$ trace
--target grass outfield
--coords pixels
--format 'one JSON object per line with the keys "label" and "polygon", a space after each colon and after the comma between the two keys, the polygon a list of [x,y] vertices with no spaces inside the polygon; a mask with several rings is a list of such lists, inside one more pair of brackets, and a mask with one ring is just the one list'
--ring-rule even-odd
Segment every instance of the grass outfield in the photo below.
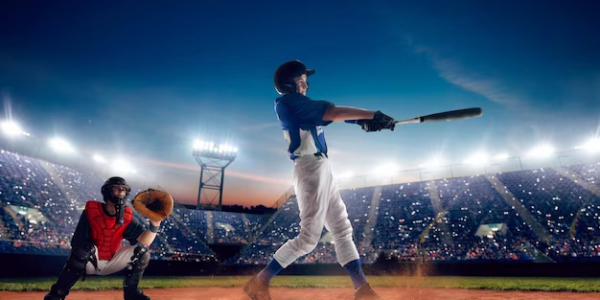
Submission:
{"label": "grass outfield", "polygon": [[[409,287],[442,288],[486,289],[499,290],[548,291],[600,292],[600,278],[542,278],[520,277],[406,277],[384,276],[371,276],[367,278],[374,287]],[[142,279],[141,288],[205,287],[240,287],[250,278],[246,276],[185,277],[153,277],[149,276]],[[352,284],[348,276],[278,276],[273,279],[271,286],[276,287],[289,287],[293,288],[312,287],[322,288],[335,287],[351,287]],[[0,278],[0,291],[31,291],[48,290],[57,278]],[[83,282],[79,280],[72,290],[95,290],[122,289],[123,277],[87,277]]]}

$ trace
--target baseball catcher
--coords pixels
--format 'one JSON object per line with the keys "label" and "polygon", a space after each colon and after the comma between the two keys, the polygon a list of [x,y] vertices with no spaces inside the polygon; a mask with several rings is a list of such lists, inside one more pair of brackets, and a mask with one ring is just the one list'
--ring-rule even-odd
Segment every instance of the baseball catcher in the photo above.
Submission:
{"label": "baseball catcher", "polygon": [[[125,269],[123,288],[125,300],[150,300],[138,286],[144,272],[150,261],[149,247],[155,238],[162,220],[169,215],[173,207],[173,200],[168,193],[151,189],[137,194],[133,202],[134,207],[143,215],[150,219],[149,230],[135,219],[131,208],[126,206],[126,201],[130,193],[130,187],[122,177],[111,177],[100,187],[104,202],[88,201],[81,216],[71,241],[72,248],[58,279],[44,299],[49,300],[63,300],[80,277],[88,275],[108,275]],[[123,238],[127,240],[132,246],[120,247]]]}
{"label": "baseball catcher", "polygon": [[337,260],[349,274],[355,289],[354,300],[377,300],[381,299],[370,286],[362,270],[359,255],[353,240],[353,230],[345,205],[335,184],[328,158],[327,146],[322,127],[335,122],[345,122],[359,125],[365,132],[378,132],[384,130],[394,130],[395,120],[381,112],[348,107],[337,106],[330,102],[313,100],[307,97],[306,93],[309,87],[307,77],[314,74],[314,70],[307,69],[301,61],[290,61],[281,65],[275,72],[274,81],[275,88],[281,96],[274,101],[275,111],[288,145],[288,154],[294,163],[293,180],[300,212],[300,232],[298,236],[288,241],[278,249],[270,263],[244,286],[244,292],[253,300],[270,300],[269,282],[275,275],[300,257],[311,252],[317,246],[324,226],[333,236]]}

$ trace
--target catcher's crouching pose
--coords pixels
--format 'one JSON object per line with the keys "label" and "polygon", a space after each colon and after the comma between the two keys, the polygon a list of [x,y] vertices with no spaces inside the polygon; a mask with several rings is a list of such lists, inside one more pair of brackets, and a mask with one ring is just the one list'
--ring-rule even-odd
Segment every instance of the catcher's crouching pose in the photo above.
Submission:
{"label": "catcher's crouching pose", "polygon": [[[44,299],[49,300],[65,299],[72,287],[82,275],[108,275],[125,269],[123,287],[125,300],[150,299],[138,287],[143,274],[150,261],[150,254],[148,248],[153,241],[160,225],[160,221],[168,216],[172,209],[173,201],[169,194],[161,191],[149,190],[139,193],[134,200],[134,208],[144,215],[150,217],[151,221],[148,230],[134,218],[132,209],[124,205],[131,189],[122,177],[111,177],[104,184],[101,189],[105,203],[94,201],[88,201],[81,216],[71,242],[72,247],[66,263],[60,274],[58,279]],[[159,202],[158,208],[151,212],[145,205],[155,200]],[[132,246],[120,247],[122,239],[127,239]]]}

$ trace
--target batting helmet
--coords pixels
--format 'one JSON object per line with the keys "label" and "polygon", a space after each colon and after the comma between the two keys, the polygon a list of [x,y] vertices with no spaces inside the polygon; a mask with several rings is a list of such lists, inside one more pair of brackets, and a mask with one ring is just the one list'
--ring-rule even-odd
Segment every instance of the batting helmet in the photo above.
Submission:
{"label": "batting helmet", "polygon": [[289,61],[279,66],[275,73],[274,80],[274,84],[276,89],[279,94],[291,93],[296,92],[296,85],[292,79],[306,73],[306,76],[314,75],[315,71],[311,69],[307,69],[303,63],[298,60]]}

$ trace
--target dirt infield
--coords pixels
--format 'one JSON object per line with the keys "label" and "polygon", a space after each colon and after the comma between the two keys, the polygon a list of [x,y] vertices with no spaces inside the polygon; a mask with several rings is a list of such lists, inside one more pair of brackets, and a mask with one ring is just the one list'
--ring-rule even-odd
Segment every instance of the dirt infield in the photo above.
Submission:
{"label": "dirt infield", "polygon": [[[455,300],[463,299],[468,300],[504,300],[508,299],[531,300],[575,300],[600,299],[600,293],[543,292],[503,291],[456,289],[388,288],[374,288],[383,299],[390,300],[394,299],[409,300],[436,300],[440,299]],[[210,287],[206,288],[182,288],[160,289],[148,289],[144,292],[154,300],[210,300],[248,300],[240,288],[231,288]],[[352,289],[346,288],[271,288],[271,294],[274,300],[306,300],[329,299],[352,299]],[[108,291],[74,291],[66,298],[70,300],[123,300],[122,291],[118,290],[110,290]],[[43,299],[45,292],[0,292],[0,300],[16,300]]]}

